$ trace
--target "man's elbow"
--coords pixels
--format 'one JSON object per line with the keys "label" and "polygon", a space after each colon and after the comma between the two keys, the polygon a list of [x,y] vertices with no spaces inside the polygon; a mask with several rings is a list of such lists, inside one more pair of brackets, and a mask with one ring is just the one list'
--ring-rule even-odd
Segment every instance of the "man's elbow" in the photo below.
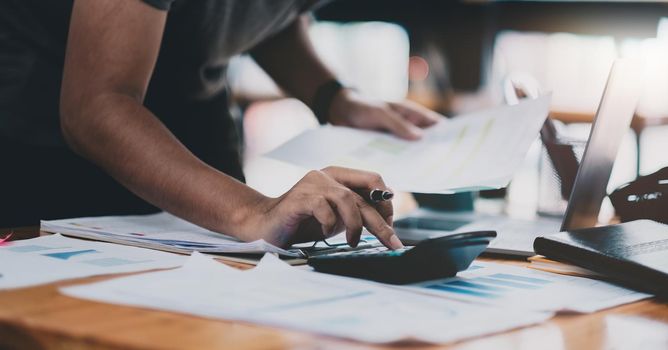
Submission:
{"label": "man's elbow", "polygon": [[60,129],[64,139],[70,148],[76,152],[78,152],[77,147],[77,120],[80,119],[79,112],[80,108],[79,108],[70,94],[63,92],[60,97],[59,110]]}
{"label": "man's elbow", "polygon": [[97,89],[77,90],[63,89],[60,99],[59,114],[61,132],[65,141],[72,150],[84,156],[88,154],[104,142],[109,133],[125,123],[123,118],[142,105],[143,94],[114,89]]}

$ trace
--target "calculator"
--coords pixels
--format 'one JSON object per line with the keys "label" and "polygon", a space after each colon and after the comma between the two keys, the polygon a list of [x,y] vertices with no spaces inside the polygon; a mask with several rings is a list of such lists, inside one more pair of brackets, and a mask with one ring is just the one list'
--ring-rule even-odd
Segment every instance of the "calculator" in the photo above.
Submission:
{"label": "calculator", "polygon": [[390,250],[384,247],[379,247],[348,251],[310,257],[307,263],[319,272],[365,279],[394,284],[405,284],[428,280],[452,277],[458,272],[467,269],[474,259],[481,254],[496,236],[496,231],[477,231],[449,235],[425,240],[412,247],[407,247],[396,250]]}

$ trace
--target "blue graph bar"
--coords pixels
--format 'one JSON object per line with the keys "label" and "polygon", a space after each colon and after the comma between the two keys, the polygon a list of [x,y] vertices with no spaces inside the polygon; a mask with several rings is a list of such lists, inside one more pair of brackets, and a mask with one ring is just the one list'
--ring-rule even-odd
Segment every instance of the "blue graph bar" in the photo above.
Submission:
{"label": "blue graph bar", "polygon": [[491,299],[498,297],[498,295],[479,291],[449,286],[444,284],[438,284],[434,285],[427,286],[427,288],[432,289],[443,291],[472,296]]}
{"label": "blue graph bar", "polygon": [[539,289],[542,287],[535,285],[515,282],[501,279],[497,279],[485,277],[478,277],[471,280],[476,281],[492,284],[509,287],[521,289]]}
{"label": "blue graph bar", "polygon": [[89,250],[84,250],[65,252],[56,253],[42,254],[42,255],[63,260],[67,260],[72,257],[74,256],[91,253],[95,253],[99,252],[93,249],[87,249]]}
{"label": "blue graph bar", "polygon": [[461,280],[458,280],[449,282],[442,284],[446,285],[460,287],[464,287],[472,289],[487,291],[493,291],[502,292],[506,290],[506,289],[500,287],[485,285]]}
{"label": "blue graph bar", "polygon": [[509,274],[499,273],[489,276],[492,277],[502,279],[524,282],[543,285],[552,283],[552,281],[536,278],[521,276]]}

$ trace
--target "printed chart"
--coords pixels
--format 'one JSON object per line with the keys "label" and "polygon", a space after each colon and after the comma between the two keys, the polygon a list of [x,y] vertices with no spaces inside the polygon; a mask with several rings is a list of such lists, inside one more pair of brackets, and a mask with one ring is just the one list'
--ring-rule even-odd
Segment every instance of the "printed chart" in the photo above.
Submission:
{"label": "printed chart", "polygon": [[493,263],[477,262],[467,270],[459,273],[456,277],[420,283],[407,287],[412,290],[453,299],[478,303],[531,310],[550,311],[592,312],[643,299],[650,297],[650,295],[633,291],[598,280],[549,273],[526,268],[522,268]]}
{"label": "printed chart", "polygon": [[312,169],[317,169],[333,165],[377,172],[383,176],[390,187],[401,191],[435,193],[455,191],[474,188],[492,188],[505,186],[521,164],[529,148],[539,135],[539,131],[548,113],[549,95],[533,100],[529,100],[513,106],[505,106],[446,119],[425,130],[423,138],[417,141],[406,141],[385,133],[341,127],[327,126],[307,131],[267,154],[269,157]]}
{"label": "printed chart", "polygon": [[69,238],[57,234],[28,240],[14,241],[0,248],[0,289],[19,288],[62,280],[89,276],[148,270],[180,266],[188,257],[174,254],[127,246]]}

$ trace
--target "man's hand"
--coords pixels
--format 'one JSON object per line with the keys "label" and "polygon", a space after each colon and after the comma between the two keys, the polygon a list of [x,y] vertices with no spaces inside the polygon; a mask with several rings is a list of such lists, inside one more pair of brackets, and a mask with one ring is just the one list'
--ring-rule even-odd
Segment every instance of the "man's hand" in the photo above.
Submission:
{"label": "man's hand", "polygon": [[[285,91],[309,105],[313,105],[314,92],[324,83],[337,78],[334,74],[318,57],[308,35],[309,20],[307,16],[302,16],[290,26],[253,48],[251,52],[254,58],[260,65]],[[388,103],[367,98],[349,89],[343,89],[335,97],[330,105],[329,122],[335,125],[349,126],[364,129],[388,131],[404,139],[415,140],[421,137],[421,129],[436,123],[441,116],[412,102]]]}
{"label": "man's hand", "polygon": [[318,240],[333,236],[345,229],[347,241],[351,246],[358,246],[363,227],[376,236],[387,248],[396,249],[404,247],[392,229],[393,209],[390,200],[371,204],[364,199],[372,189],[388,189],[380,176],[374,173],[337,167],[329,167],[318,171],[311,171],[290,190],[278,198],[266,198],[255,206],[249,218],[246,228],[254,231],[267,241],[278,246],[286,247],[294,243]]}
{"label": "man's hand", "polygon": [[422,135],[422,129],[433,125],[441,118],[439,114],[417,104],[407,101],[397,103],[393,102],[385,102],[367,98],[351,89],[343,89],[337,95],[332,102],[329,121],[333,124],[364,129],[387,131],[401,138],[409,140],[418,140]]}

